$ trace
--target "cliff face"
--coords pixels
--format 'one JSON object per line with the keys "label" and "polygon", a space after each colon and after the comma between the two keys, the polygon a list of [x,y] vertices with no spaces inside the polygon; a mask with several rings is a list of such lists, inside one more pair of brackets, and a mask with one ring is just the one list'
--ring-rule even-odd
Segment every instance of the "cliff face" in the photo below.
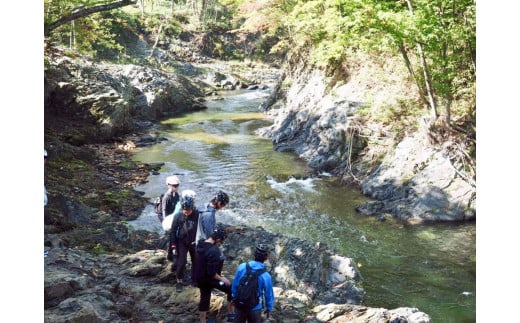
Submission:
{"label": "cliff face", "polygon": [[317,171],[330,172],[346,181],[359,184],[364,194],[377,200],[357,207],[361,214],[383,216],[387,214],[412,222],[474,220],[476,215],[475,201],[476,188],[471,176],[465,174],[464,165],[453,153],[453,146],[458,145],[457,140],[449,138],[444,142],[432,143],[428,128],[421,119],[415,120],[416,126],[398,131],[383,123],[368,119],[366,115],[367,110],[395,109],[405,99],[416,96],[413,85],[406,78],[406,71],[399,70],[400,62],[389,59],[382,65],[375,64],[368,60],[352,66],[346,71],[328,75],[326,71],[315,69],[305,62],[305,56],[294,59],[281,84],[291,84],[282,88],[279,100],[268,113],[273,117],[274,125],[257,131],[260,135],[271,138],[276,150],[295,152]]}

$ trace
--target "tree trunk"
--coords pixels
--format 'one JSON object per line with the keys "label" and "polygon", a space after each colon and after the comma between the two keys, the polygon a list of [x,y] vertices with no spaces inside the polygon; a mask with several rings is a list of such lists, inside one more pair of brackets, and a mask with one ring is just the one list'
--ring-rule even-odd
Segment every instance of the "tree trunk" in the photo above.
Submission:
{"label": "tree trunk", "polygon": [[70,49],[74,49],[75,47],[75,22],[73,19],[71,22],[71,26],[69,42],[69,47]]}
{"label": "tree trunk", "polygon": [[201,8],[200,12],[199,21],[200,21],[203,26],[205,22],[205,14],[207,5],[207,1],[205,0],[201,0]]}
{"label": "tree trunk", "polygon": [[73,20],[88,16],[94,13],[111,10],[129,5],[134,4],[135,0],[121,0],[112,3],[101,5],[96,6],[88,8],[82,8],[78,10],[74,10],[71,14],[62,17],[56,21],[45,26],[44,27],[44,35],[49,36],[52,31],[58,27]]}
{"label": "tree trunk", "polygon": [[[438,117],[438,114],[435,100],[432,86],[431,79],[428,68],[425,55],[421,44],[417,40],[416,45],[417,49],[421,62],[426,91],[432,116],[435,121]],[[408,7],[410,15],[414,16],[411,0],[406,0]]]}
{"label": "tree trunk", "polygon": [[449,93],[447,93],[444,98],[445,112],[446,113],[445,120],[446,126],[451,127],[451,113],[452,95]]}
{"label": "tree trunk", "polygon": [[427,94],[420,82],[420,81],[415,72],[405,48],[403,42],[401,41],[398,45],[400,51],[405,61],[406,66],[409,72],[417,86],[422,100],[425,105],[429,106],[429,103],[427,98]]}
{"label": "tree trunk", "polygon": [[141,11],[141,18],[144,18],[145,11],[144,6],[144,0],[139,0]]}
{"label": "tree trunk", "polygon": [[157,35],[156,40],[151,50],[150,54],[148,58],[151,58],[156,47],[158,43],[160,36],[161,30],[162,32],[163,23],[161,23],[161,25],[159,27]]}
{"label": "tree trunk", "polygon": [[191,0],[191,6],[193,14],[195,17],[199,18],[199,16],[197,0]]}

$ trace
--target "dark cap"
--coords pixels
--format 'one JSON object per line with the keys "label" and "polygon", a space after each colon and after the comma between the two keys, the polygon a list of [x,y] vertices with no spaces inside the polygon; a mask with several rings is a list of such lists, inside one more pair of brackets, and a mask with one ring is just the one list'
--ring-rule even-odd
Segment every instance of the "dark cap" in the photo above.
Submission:
{"label": "dark cap", "polygon": [[227,234],[225,230],[224,229],[219,227],[214,230],[210,237],[214,239],[212,240],[219,240],[223,241],[227,238]]}
{"label": "dark cap", "polygon": [[227,205],[228,203],[229,205],[229,196],[224,192],[220,190],[216,193],[216,194],[214,199],[218,202],[221,202]]}
{"label": "dark cap", "polygon": [[261,243],[256,246],[256,247],[254,255],[255,259],[255,260],[264,261],[267,259],[269,251],[267,246],[264,244]]}

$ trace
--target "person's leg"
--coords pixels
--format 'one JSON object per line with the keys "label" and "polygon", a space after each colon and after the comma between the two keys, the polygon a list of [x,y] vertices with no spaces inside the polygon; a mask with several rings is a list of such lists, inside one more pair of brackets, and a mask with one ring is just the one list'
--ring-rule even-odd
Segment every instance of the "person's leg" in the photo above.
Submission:
{"label": "person's leg", "polygon": [[177,247],[178,252],[176,264],[176,291],[178,292],[182,292],[183,288],[183,281],[186,263],[187,255],[187,248],[183,242],[179,242],[178,246]]}
{"label": "person's leg", "polygon": [[212,287],[219,290],[223,291],[227,296],[227,302],[228,300],[227,309],[227,314],[228,319],[232,319],[230,318],[233,316],[229,315],[234,313],[234,306],[231,301],[231,286],[226,285],[222,282],[217,280],[213,280],[212,283]]}
{"label": "person's leg", "polygon": [[195,273],[196,259],[196,245],[194,244],[190,244],[188,247],[188,251],[190,256],[191,262],[191,266],[190,277],[192,281],[192,284],[194,284],[193,278]]}
{"label": "person's leg", "polygon": [[188,248],[187,247],[184,243],[180,242],[179,241],[179,245],[177,247],[178,254],[177,258],[176,267],[176,274],[178,283],[180,279],[181,283],[184,276],[184,275],[187,259]]}
{"label": "person's leg", "polygon": [[234,321],[232,322],[237,323],[245,323],[247,320],[247,311],[243,311],[237,308],[235,310],[236,315]]}
{"label": "person's leg", "polygon": [[206,323],[206,321],[207,311],[199,311],[199,317],[200,323]]}
{"label": "person's leg", "polygon": [[200,323],[206,323],[207,312],[209,311],[210,302],[211,294],[211,287],[203,286],[199,287],[200,293],[199,311],[199,315]]}
{"label": "person's leg", "polygon": [[261,310],[254,311],[250,310],[248,314],[248,322],[253,323],[261,323],[262,321],[261,314]]}

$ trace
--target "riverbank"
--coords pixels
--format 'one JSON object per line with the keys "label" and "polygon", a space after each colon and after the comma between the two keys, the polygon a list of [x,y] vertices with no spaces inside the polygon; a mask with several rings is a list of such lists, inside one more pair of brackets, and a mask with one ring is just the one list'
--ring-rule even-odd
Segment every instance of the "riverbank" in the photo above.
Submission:
{"label": "riverbank", "polygon": [[[91,108],[103,103],[106,97],[101,94],[87,104],[81,99],[93,93],[81,93],[90,77],[72,78],[47,92],[52,99],[47,101],[45,123],[45,147],[50,155],[44,174],[50,202],[45,208],[44,242],[48,255],[45,259],[45,316],[47,321],[57,321],[81,319],[120,321],[153,317],[166,322],[193,322],[197,299],[197,289],[186,288],[186,294],[177,295],[173,290],[172,277],[163,252],[154,250],[160,236],[149,232],[133,231],[125,222],[137,218],[148,201],[132,188],[136,184],[145,181],[150,172],[157,171],[161,166],[134,162],[130,157],[133,149],[139,145],[152,144],[162,140],[154,134],[153,121],[137,118],[113,118],[134,126],[127,134],[114,122],[99,133],[97,123],[93,121]],[[272,317],[278,322],[311,322],[321,319],[329,321],[343,317],[354,317],[362,321],[371,318],[383,317],[406,318],[412,322],[429,322],[428,316],[416,309],[405,308],[392,310],[368,308],[349,304],[361,302],[363,293],[356,285],[357,270],[350,259],[331,254],[327,248],[249,228],[230,227],[230,245],[240,247],[241,243],[231,243],[235,236],[235,241],[252,242],[244,236],[266,239],[280,246],[273,258],[273,271],[278,272],[279,268],[293,268],[283,275],[277,274],[279,304]],[[238,250],[242,249],[226,249],[226,253],[232,260],[224,271],[230,276],[238,262],[251,256]],[[310,276],[316,270],[327,274],[311,290],[304,282],[313,282]],[[304,249],[312,253],[309,257],[290,259],[302,245],[309,245]],[[222,315],[222,298],[218,297],[212,313],[218,317]],[[99,75],[95,65],[89,65],[88,75]],[[46,84],[58,84],[59,79],[46,78]],[[120,102],[116,93],[109,98],[113,102]],[[75,98],[64,106],[55,104],[67,102],[64,98]],[[344,277],[339,281],[332,281],[329,277]],[[318,262],[310,267],[308,258]],[[330,303],[318,300],[322,298],[336,301]],[[299,288],[288,288],[296,282]],[[342,260],[334,265],[332,259]]]}

